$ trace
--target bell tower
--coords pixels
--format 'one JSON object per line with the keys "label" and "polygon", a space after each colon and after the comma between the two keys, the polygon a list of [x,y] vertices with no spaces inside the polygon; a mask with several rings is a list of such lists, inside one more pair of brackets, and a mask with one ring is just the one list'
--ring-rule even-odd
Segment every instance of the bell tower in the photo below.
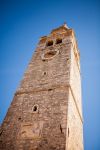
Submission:
{"label": "bell tower", "polygon": [[5,150],[83,150],[83,122],[82,118],[81,97],[81,88],[80,65],[80,57],[75,36],[73,29],[69,29],[66,24],[65,24],[53,30],[52,30],[50,34],[46,36],[41,37],[33,56],[30,62],[22,80],[19,87],[14,96],[13,100],[5,118],[2,124],[0,134],[0,149]]}

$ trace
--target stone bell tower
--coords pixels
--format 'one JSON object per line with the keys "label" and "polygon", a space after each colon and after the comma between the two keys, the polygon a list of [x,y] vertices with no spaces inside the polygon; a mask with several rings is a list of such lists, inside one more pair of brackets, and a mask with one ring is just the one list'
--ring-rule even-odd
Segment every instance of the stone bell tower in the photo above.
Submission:
{"label": "stone bell tower", "polygon": [[25,73],[19,88],[18,89],[15,94],[13,100],[5,118],[2,124],[0,132],[0,150],[83,150],[83,133],[82,129],[83,125],[82,115],[81,100],[81,89],[80,66],[80,57],[74,32],[71,28],[70,30],[65,24],[53,30],[52,30],[50,34],[46,36],[41,37],[33,56],[31,60]]}

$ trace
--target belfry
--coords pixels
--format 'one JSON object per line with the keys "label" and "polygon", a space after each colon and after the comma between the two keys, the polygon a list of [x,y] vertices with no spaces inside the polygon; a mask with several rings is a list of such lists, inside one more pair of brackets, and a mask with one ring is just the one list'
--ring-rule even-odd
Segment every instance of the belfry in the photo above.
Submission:
{"label": "belfry", "polygon": [[75,36],[73,29],[68,28],[66,24],[52,30],[50,34],[46,36],[41,37],[31,60],[21,82],[19,87],[15,93],[13,100],[9,108],[6,116],[1,126],[0,133],[0,150],[83,150],[83,121],[82,116],[81,87],[80,64],[80,56]]}

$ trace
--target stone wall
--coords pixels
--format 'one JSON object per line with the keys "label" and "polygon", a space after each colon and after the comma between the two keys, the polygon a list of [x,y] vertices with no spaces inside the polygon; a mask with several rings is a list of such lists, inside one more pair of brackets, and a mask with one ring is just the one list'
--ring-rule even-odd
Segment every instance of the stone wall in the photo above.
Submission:
{"label": "stone wall", "polygon": [[[72,78],[73,75],[72,68],[74,68],[74,64],[76,65],[73,60],[72,50],[73,40],[74,33],[72,29],[64,28],[66,27],[62,26],[57,29],[52,31],[50,35],[41,38],[32,58],[24,75],[20,85],[16,92],[13,100],[7,114],[1,127],[0,136],[0,149],[5,150],[73,150],[71,149],[82,150],[81,130],[82,126],[73,98],[70,91],[71,87],[74,92],[75,98],[77,101],[78,107],[81,113],[80,100],[80,93],[78,94],[76,93],[80,91],[80,85],[75,83],[80,83],[79,78],[81,77],[76,78]],[[80,140],[78,145],[76,138],[80,133]],[[79,77],[79,72],[77,75],[77,69],[73,72]],[[76,135],[74,129],[78,130]],[[77,91],[74,86],[79,90]],[[74,128],[72,127],[76,124]]]}
{"label": "stone wall", "polygon": [[83,127],[82,123],[83,124],[81,120],[78,112],[76,107],[74,97],[73,98],[72,93],[70,89],[69,90],[69,96],[68,100],[69,98],[68,107],[68,117],[67,132],[68,136],[67,141],[67,149],[70,150],[83,150],[83,130],[82,125]]}

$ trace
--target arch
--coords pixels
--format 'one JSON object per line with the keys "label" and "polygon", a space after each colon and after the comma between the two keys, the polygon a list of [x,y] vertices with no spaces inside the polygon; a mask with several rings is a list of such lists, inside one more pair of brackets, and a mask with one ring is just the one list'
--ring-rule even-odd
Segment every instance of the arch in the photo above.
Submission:
{"label": "arch", "polygon": [[48,41],[46,45],[48,46],[52,46],[53,44],[53,40],[49,40],[51,41]]}
{"label": "arch", "polygon": [[59,39],[56,39],[56,44],[58,44],[62,43],[62,39],[61,38],[57,38]]}

